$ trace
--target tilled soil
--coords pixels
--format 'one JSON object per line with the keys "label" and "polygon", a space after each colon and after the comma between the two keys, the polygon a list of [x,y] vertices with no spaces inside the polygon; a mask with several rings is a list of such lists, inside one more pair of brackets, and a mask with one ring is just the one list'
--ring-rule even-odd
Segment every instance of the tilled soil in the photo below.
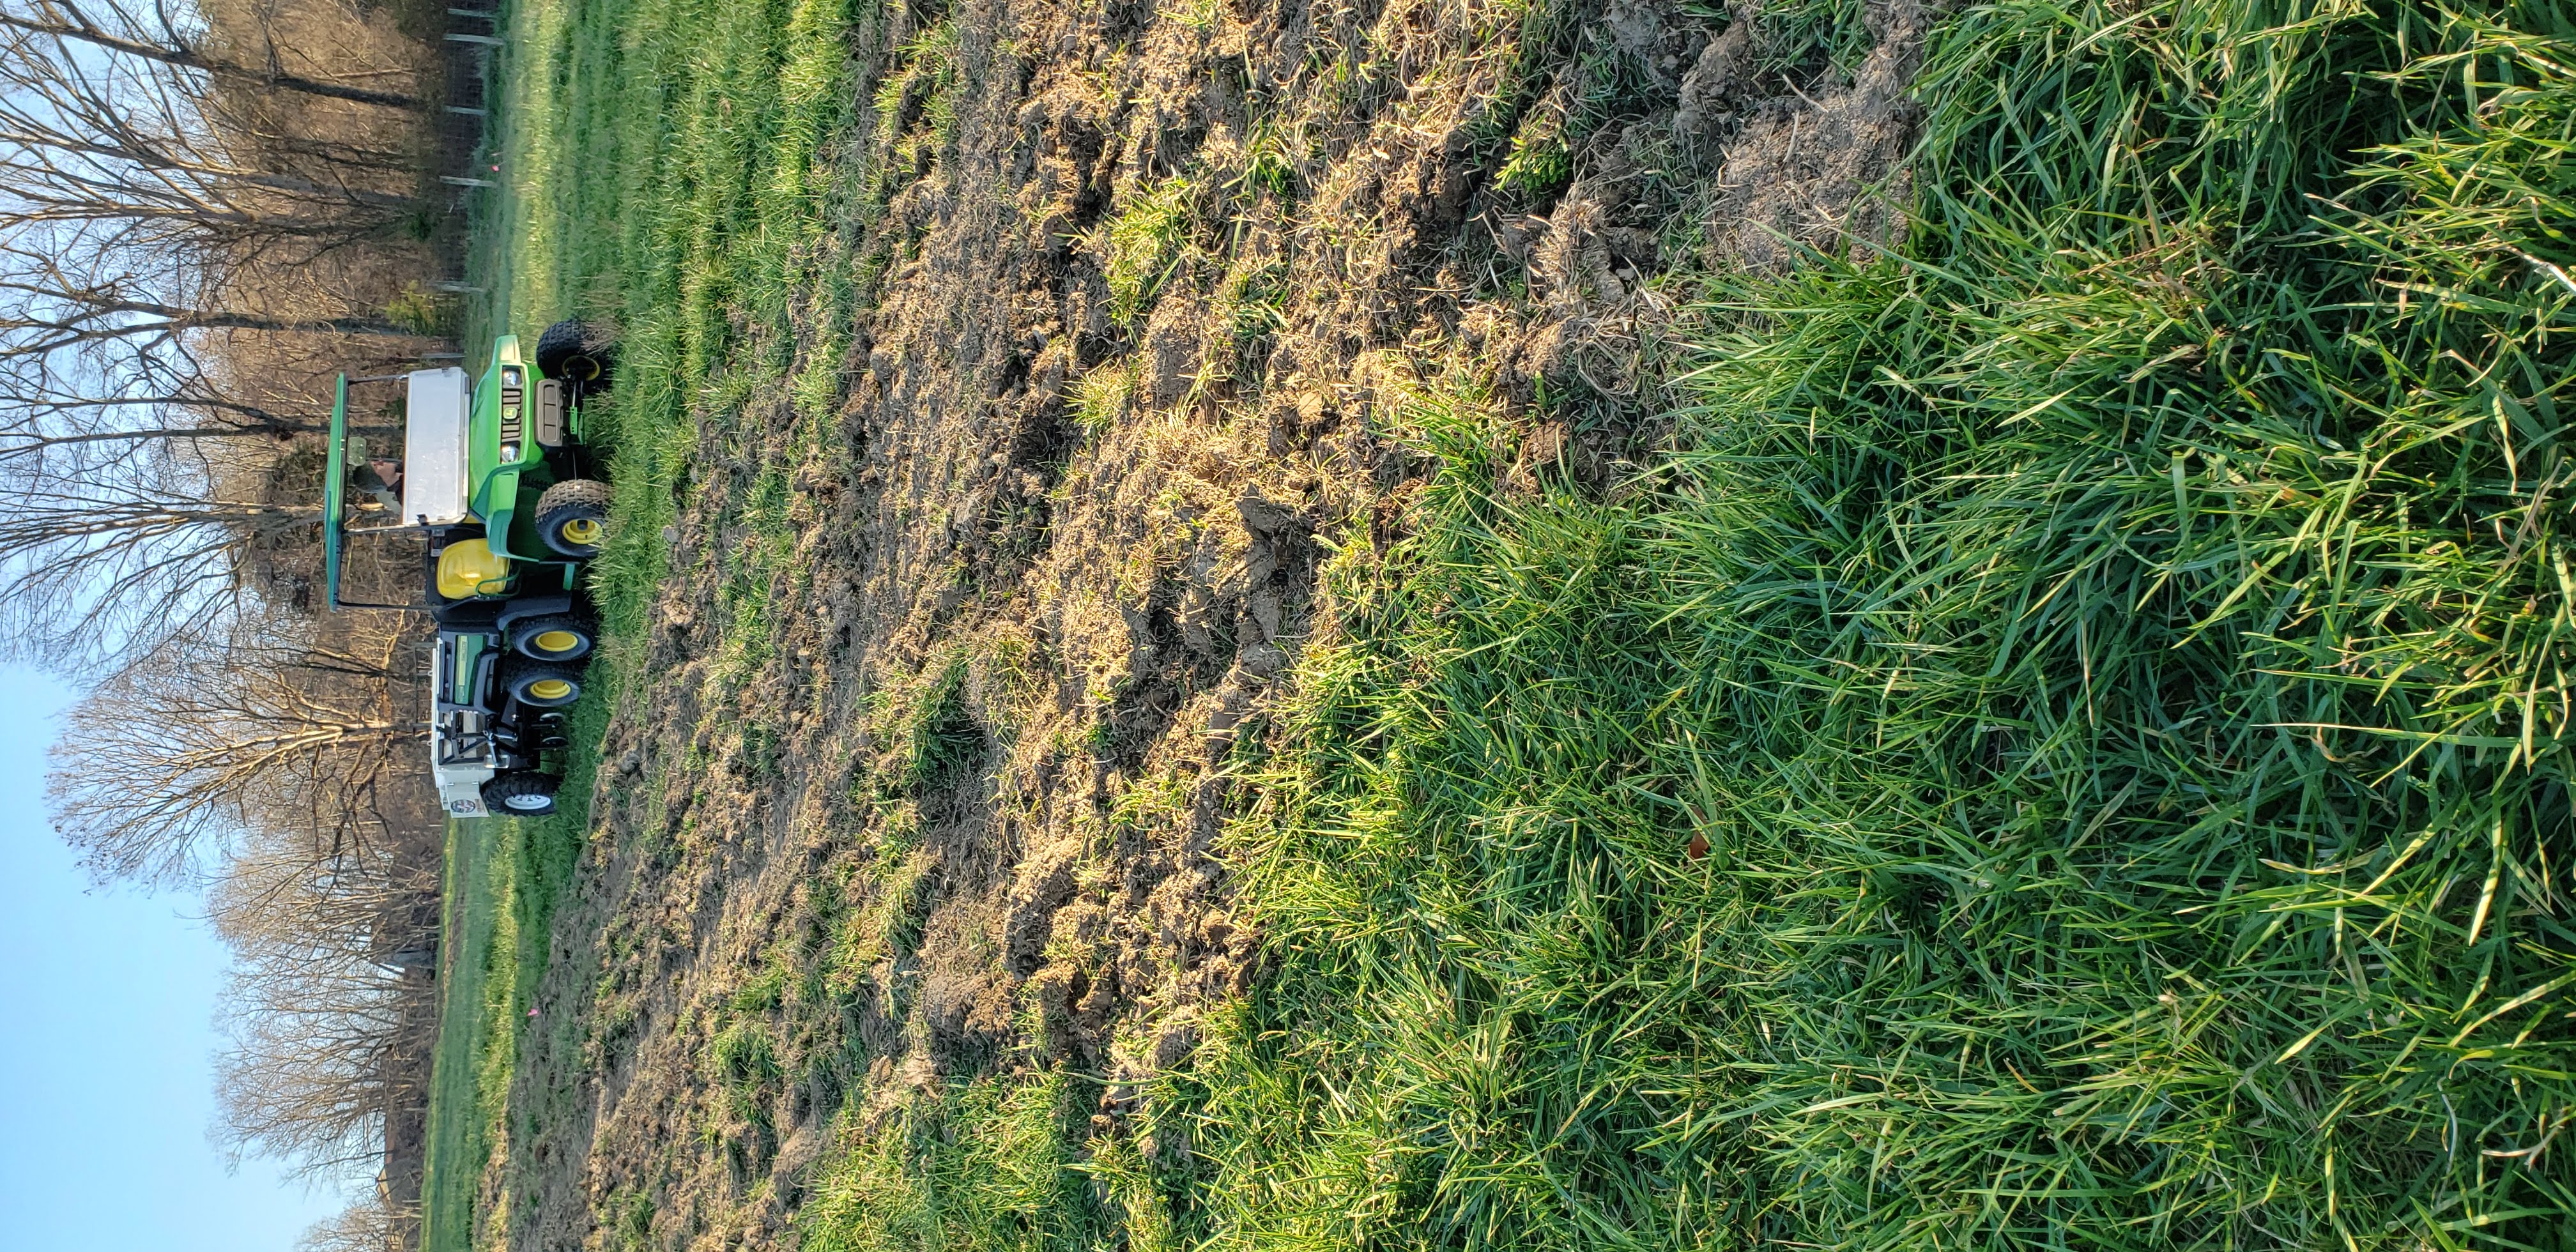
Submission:
{"label": "tilled soil", "polygon": [[[1516,417],[1518,480],[1556,471],[1605,488],[1654,440],[1656,337],[1679,316],[1669,270],[1794,264],[1800,247],[1852,253],[1896,224],[1872,192],[1898,170],[1913,124],[1903,93],[1923,18],[1910,2],[1872,10],[1877,47],[1853,75],[1779,46],[1758,13],[1692,17],[1648,0],[1545,10],[1523,22],[1460,3],[1184,7],[971,0],[955,9],[953,132],[876,213],[858,214],[827,262],[877,266],[827,420],[814,421],[783,382],[703,413],[642,663],[604,742],[589,853],[557,923],[487,1208],[519,1248],[783,1244],[833,1123],[942,1080],[1064,1062],[1105,1079],[1095,1131],[1121,1133],[1121,1088],[1188,1055],[1200,1013],[1260,975],[1260,937],[1235,918],[1220,830],[1245,799],[1225,769],[1332,614],[1318,602],[1319,564],[1389,542],[1420,455],[1401,437],[1416,396],[1467,396]],[[746,574],[747,500],[784,490],[792,555],[764,580]],[[1562,132],[1564,173],[1507,177],[1514,153],[1539,148]],[[1167,203],[1180,226],[1136,242],[1137,203]],[[925,106],[911,91],[865,121],[888,134]],[[935,19],[900,13],[888,47]]]}

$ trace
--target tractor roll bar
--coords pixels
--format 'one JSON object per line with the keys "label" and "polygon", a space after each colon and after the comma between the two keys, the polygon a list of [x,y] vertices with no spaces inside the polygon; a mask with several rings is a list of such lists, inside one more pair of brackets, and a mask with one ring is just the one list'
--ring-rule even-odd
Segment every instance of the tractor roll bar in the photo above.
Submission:
{"label": "tractor roll bar", "polygon": [[367,609],[412,612],[427,611],[419,606],[345,600],[340,593],[344,539],[349,534],[411,529],[403,525],[363,528],[353,533],[345,524],[346,443],[348,390],[352,382],[367,383],[401,380],[407,375],[368,376],[354,380],[343,374],[336,379],[334,404],[329,425],[322,509],[327,604],[333,609]]}

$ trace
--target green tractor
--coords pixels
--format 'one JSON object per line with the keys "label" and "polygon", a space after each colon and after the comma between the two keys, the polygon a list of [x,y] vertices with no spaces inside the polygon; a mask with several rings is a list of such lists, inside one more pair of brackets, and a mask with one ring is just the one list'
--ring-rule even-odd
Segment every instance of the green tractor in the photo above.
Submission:
{"label": "green tractor", "polygon": [[[330,428],[324,490],[325,583],[330,607],[425,611],[437,625],[432,662],[431,766],[442,803],[451,814],[534,816],[554,812],[570,711],[598,634],[580,574],[605,541],[610,500],[603,459],[589,450],[582,405],[612,383],[612,346],[577,320],[548,328],[529,359],[516,335],[499,336],[479,382],[453,367],[338,382]],[[344,548],[351,535],[416,535],[424,544],[421,602],[372,604],[343,597]],[[397,461],[351,451],[348,392],[353,382],[404,384],[402,457]]]}

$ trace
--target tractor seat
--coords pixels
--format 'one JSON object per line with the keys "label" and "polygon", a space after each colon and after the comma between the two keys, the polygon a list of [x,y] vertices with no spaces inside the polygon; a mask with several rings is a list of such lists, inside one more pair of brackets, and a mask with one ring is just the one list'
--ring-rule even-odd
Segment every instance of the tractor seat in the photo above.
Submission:
{"label": "tractor seat", "polygon": [[492,551],[486,538],[475,538],[456,541],[447,545],[438,556],[435,579],[437,593],[446,600],[465,600],[484,595],[506,593],[511,580],[508,559]]}

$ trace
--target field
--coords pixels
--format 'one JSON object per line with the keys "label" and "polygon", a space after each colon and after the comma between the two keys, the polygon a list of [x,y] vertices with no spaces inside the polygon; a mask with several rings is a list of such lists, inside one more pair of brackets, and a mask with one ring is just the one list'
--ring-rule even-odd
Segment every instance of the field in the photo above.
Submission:
{"label": "field", "polygon": [[450,869],[452,976],[433,1135],[430,1248],[2569,1247],[2576,1228],[2576,883],[2568,752],[2576,581],[2556,540],[2576,468],[2559,446],[2576,294],[2576,22],[2554,5],[1888,3],[1183,5],[612,0],[509,8],[500,166],[477,267],[515,329],[574,312],[619,329],[615,541],[593,574],[612,634],[585,718],[587,812],[509,858]]}

